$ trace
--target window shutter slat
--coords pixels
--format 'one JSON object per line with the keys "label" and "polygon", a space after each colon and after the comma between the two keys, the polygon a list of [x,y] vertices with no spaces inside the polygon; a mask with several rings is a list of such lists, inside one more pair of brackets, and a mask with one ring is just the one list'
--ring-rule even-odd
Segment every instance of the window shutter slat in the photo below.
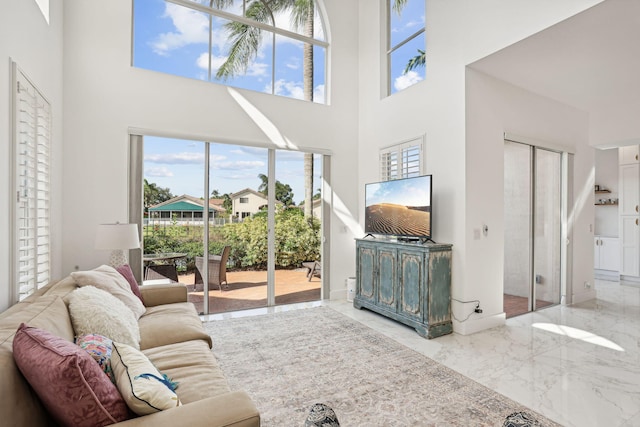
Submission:
{"label": "window shutter slat", "polygon": [[48,282],[50,278],[50,211],[49,207],[50,193],[50,174],[51,110],[48,102],[20,69],[14,64],[13,70],[16,83],[14,95],[15,115],[15,130],[14,137],[16,174],[15,191],[18,196],[14,222],[15,261],[17,300],[23,299]]}

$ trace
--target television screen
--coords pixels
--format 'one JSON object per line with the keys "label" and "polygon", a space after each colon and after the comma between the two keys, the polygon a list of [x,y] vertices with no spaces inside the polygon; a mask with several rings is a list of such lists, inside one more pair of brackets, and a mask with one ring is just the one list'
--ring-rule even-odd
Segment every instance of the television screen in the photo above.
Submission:
{"label": "television screen", "polygon": [[366,184],[365,191],[365,232],[371,234],[392,235],[397,236],[431,238],[431,175]]}

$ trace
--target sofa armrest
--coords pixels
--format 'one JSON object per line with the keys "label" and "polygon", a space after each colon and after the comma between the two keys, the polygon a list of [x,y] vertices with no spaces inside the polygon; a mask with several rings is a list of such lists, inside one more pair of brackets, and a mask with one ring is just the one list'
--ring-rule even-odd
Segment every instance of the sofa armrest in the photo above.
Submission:
{"label": "sofa armrest", "polygon": [[150,307],[165,304],[183,302],[187,302],[187,289],[185,285],[177,283],[172,284],[152,285],[144,285],[139,288],[146,307]]}
{"label": "sofa armrest", "polygon": [[260,427],[260,415],[251,398],[243,391],[234,391],[183,405],[178,407],[125,421],[114,425],[120,427],[156,426],[224,427]]}

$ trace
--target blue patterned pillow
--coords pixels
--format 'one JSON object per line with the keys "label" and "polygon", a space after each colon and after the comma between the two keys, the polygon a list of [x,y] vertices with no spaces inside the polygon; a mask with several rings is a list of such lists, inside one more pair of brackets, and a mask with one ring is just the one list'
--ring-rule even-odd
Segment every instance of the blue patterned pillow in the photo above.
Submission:
{"label": "blue patterned pillow", "polygon": [[111,364],[112,347],[112,340],[101,335],[95,334],[90,334],[76,338],[76,344],[89,353],[92,357],[100,366],[110,379],[112,383],[116,383]]}

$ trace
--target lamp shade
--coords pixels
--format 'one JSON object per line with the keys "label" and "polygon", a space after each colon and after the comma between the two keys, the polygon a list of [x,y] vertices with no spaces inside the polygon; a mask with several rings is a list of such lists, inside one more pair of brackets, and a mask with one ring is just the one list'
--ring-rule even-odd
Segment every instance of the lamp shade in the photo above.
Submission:
{"label": "lamp shade", "polygon": [[96,249],[104,250],[127,249],[135,249],[140,247],[140,244],[137,224],[126,224],[117,223],[113,224],[100,224],[97,229],[95,244]]}

